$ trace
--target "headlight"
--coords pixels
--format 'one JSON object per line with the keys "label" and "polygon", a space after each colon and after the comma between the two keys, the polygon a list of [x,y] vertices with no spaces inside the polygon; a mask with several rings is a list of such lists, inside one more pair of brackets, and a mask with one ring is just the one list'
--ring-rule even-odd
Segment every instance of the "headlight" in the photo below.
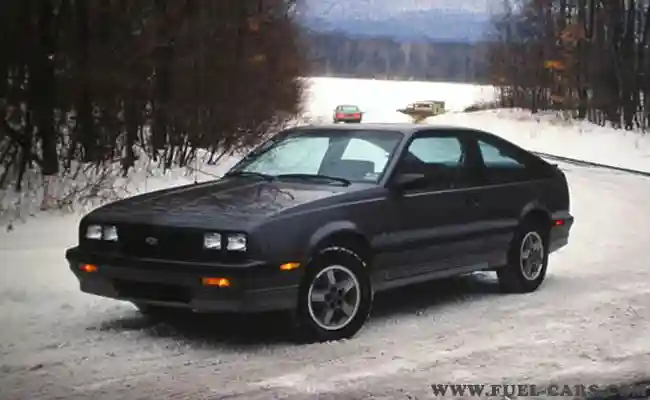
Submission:
{"label": "headlight", "polygon": [[227,236],[227,250],[234,251],[247,251],[247,238],[245,234],[232,234]]}
{"label": "headlight", "polygon": [[103,235],[103,230],[102,226],[98,225],[89,225],[86,230],[86,232],[85,236],[87,239],[96,240],[101,240]]}
{"label": "headlight", "polygon": [[206,233],[204,236],[203,246],[205,249],[212,250],[219,250],[222,248],[221,241],[222,243],[222,238],[220,233]]}
{"label": "headlight", "polygon": [[118,234],[117,227],[115,226],[105,226],[103,230],[103,239],[109,241],[114,241],[114,242],[118,241]]}
{"label": "headlight", "polygon": [[92,240],[103,240],[116,242],[119,239],[117,227],[112,225],[107,226],[97,225],[89,225],[86,230],[85,237]]}

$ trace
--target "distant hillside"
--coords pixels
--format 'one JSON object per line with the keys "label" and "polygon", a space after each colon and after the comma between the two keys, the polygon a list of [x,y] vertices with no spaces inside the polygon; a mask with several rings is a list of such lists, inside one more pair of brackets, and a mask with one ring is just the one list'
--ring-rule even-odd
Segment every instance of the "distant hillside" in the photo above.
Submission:
{"label": "distant hillside", "polygon": [[490,25],[489,9],[501,0],[306,0],[299,12],[300,23],[306,28],[314,75],[367,78],[400,79],[415,79],[472,82],[483,82],[487,80],[485,56],[487,35]]}
{"label": "distant hillside", "polygon": [[430,10],[407,11],[386,15],[366,15],[338,17],[314,15],[303,15],[301,19],[302,24],[311,30],[321,32],[334,32],[339,31],[356,36],[373,37],[388,37],[404,41],[425,39],[442,42],[476,42],[484,40],[487,31],[489,27],[489,15],[480,13],[429,9]]}
{"label": "distant hillside", "polygon": [[387,38],[372,38],[356,37],[342,32],[334,33],[311,32],[307,34],[306,38],[310,48],[310,58],[312,62],[312,75],[365,78],[430,80],[487,83],[486,43],[471,43],[420,41],[405,42]]}
{"label": "distant hillside", "polygon": [[503,0],[303,0],[301,4],[305,13],[314,16],[319,16],[328,19],[367,17],[374,18],[386,18],[402,12],[415,11],[425,11],[434,9],[442,11],[459,12],[466,12],[488,14],[496,8],[502,6]]}

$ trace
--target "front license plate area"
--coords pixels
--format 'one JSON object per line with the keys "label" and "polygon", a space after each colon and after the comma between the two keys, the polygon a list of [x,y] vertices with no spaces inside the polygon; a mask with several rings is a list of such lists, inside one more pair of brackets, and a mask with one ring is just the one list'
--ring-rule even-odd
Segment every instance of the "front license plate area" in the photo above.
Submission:
{"label": "front license plate area", "polygon": [[190,303],[192,297],[190,289],[184,286],[168,284],[144,282],[129,281],[118,279],[114,279],[113,284],[120,297],[129,298],[169,302]]}

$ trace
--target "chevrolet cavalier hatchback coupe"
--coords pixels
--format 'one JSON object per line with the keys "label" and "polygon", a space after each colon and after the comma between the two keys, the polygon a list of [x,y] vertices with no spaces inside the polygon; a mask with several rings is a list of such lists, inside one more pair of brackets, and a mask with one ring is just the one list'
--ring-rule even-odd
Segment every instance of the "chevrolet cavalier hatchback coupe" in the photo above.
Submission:
{"label": "chevrolet cavalier hatchback coupe", "polygon": [[143,194],[100,207],[80,221],[78,246],[67,250],[66,257],[84,292],[132,302],[145,314],[181,307],[198,312],[290,310],[297,329],[312,340],[335,340],[355,336],[368,318],[375,293],[394,287],[481,270],[496,270],[501,287],[508,292],[530,292],[536,290],[545,278],[550,253],[566,245],[573,222],[567,179],[557,167],[494,135],[482,131],[456,127],[407,124],[311,125],[285,130],[250,153],[220,179]]}

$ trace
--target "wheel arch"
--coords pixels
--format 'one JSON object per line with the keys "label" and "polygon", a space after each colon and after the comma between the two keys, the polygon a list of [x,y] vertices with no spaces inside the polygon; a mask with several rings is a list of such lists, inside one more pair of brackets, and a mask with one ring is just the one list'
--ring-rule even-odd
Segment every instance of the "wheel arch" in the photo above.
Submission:
{"label": "wheel arch", "polygon": [[350,222],[342,222],[331,223],[318,230],[311,238],[309,244],[309,250],[310,258],[325,250],[329,249],[336,250],[336,247],[341,247],[354,252],[357,257],[360,257],[362,262],[366,265],[370,265],[373,254],[369,241],[366,237],[355,225]]}
{"label": "wheel arch", "polygon": [[544,228],[545,234],[549,233],[552,223],[551,213],[547,208],[537,203],[532,203],[525,207],[522,211],[520,219],[520,224],[532,223],[539,226]]}

